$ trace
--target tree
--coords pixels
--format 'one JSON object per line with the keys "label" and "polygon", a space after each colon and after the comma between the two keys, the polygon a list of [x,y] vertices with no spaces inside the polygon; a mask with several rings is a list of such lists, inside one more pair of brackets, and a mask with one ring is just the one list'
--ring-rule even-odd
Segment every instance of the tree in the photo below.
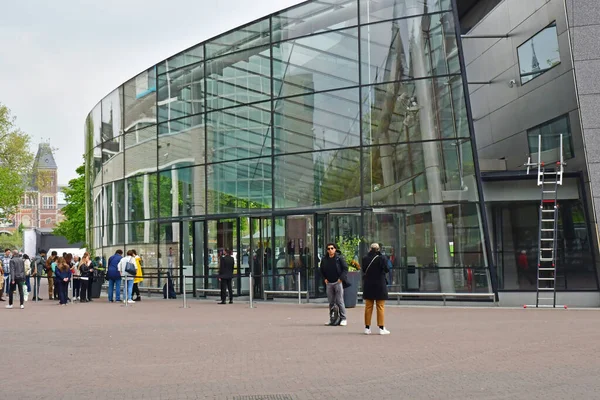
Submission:
{"label": "tree", "polygon": [[30,137],[19,129],[15,124],[15,119],[11,114],[10,110],[4,105],[0,103],[0,220],[7,220],[16,213],[22,197],[30,181],[33,156],[29,149],[30,141]]}
{"label": "tree", "polygon": [[85,196],[85,165],[81,165],[76,170],[78,177],[70,180],[67,187],[63,190],[67,204],[63,207],[62,211],[66,218],[53,231],[54,234],[64,236],[70,243],[85,242],[86,217]]}

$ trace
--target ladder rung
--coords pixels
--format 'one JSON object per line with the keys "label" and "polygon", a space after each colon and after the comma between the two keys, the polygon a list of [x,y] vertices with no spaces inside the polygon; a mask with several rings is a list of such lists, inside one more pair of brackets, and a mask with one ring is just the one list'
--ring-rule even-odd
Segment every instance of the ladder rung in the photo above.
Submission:
{"label": "ladder rung", "polygon": [[538,277],[538,280],[549,281],[553,281],[556,279],[554,278],[546,278]]}
{"label": "ladder rung", "polygon": [[553,222],[556,220],[552,219],[542,219],[542,222]]}
{"label": "ladder rung", "polygon": [[540,258],[540,261],[553,261],[553,258]]}
{"label": "ladder rung", "polygon": [[538,297],[538,300],[554,300],[554,297],[550,298],[548,298]]}
{"label": "ladder rung", "polygon": [[544,231],[554,231],[554,229],[546,228],[544,228],[540,230]]}
{"label": "ladder rung", "polygon": [[553,191],[549,191],[545,190],[547,191],[543,191],[543,193],[556,193],[556,191],[551,190]]}
{"label": "ladder rung", "polygon": [[552,268],[548,267],[541,267],[537,269],[540,271],[555,271],[555,269],[553,266]]}
{"label": "ladder rung", "polygon": [[538,287],[538,290],[541,291],[553,291],[556,289],[552,287],[553,288],[546,288]]}
{"label": "ladder rung", "polygon": [[544,241],[554,241],[554,239],[552,238],[542,238],[539,240]]}
{"label": "ladder rung", "polygon": [[542,248],[539,250],[544,251],[552,251],[555,249],[551,248]]}
{"label": "ladder rung", "polygon": [[556,211],[553,209],[543,209],[542,212],[550,212],[554,213]]}

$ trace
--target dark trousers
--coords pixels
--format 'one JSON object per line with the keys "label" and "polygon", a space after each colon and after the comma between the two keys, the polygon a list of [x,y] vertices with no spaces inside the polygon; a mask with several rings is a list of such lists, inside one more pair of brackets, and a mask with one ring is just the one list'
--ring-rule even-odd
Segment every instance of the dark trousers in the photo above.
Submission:
{"label": "dark trousers", "polygon": [[132,295],[135,294],[137,297],[138,299],[140,296],[140,292],[139,288],[138,283],[135,283],[133,284]]}
{"label": "dark trousers", "polygon": [[58,287],[57,292],[58,290],[59,303],[62,304],[67,304],[67,300],[68,282],[65,282],[61,280],[60,280],[56,282]]}
{"label": "dark trousers", "polygon": [[73,298],[79,297],[80,295],[81,280],[79,279],[73,279],[72,286],[72,294]]}
{"label": "dark trousers", "polygon": [[229,293],[229,298],[231,302],[233,300],[232,279],[233,278],[222,278],[220,283],[221,287],[221,298],[222,302],[225,302],[226,298],[226,289],[227,289]]}
{"label": "dark trousers", "polygon": [[88,292],[89,286],[89,280],[80,280],[79,289],[80,302],[81,301],[86,301],[87,299]]}
{"label": "dark trousers", "polygon": [[13,305],[13,298],[14,290],[18,288],[20,299],[20,305],[24,305],[23,280],[17,279],[13,284],[12,281],[9,287],[9,305]]}

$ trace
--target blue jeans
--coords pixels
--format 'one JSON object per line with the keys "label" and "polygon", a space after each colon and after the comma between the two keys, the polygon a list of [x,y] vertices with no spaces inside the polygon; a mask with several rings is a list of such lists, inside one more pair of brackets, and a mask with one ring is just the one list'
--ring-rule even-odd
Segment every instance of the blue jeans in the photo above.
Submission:
{"label": "blue jeans", "polygon": [[27,289],[28,293],[31,293],[31,287],[30,280],[30,276],[26,276],[25,281],[25,282]]}
{"label": "blue jeans", "polygon": [[115,287],[115,283],[116,285],[116,301],[120,303],[121,289],[121,278],[117,278],[119,279],[111,279],[109,280],[108,291],[108,299],[109,301],[113,301],[113,290]]}
{"label": "blue jeans", "polygon": [[127,280],[127,290],[126,299],[128,300],[132,300],[132,295],[133,283],[133,278]]}

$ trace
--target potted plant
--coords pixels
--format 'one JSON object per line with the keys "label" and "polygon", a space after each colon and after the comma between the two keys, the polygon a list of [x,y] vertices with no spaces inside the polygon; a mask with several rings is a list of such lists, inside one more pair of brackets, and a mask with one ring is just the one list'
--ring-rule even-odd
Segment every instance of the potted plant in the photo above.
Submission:
{"label": "potted plant", "polygon": [[339,250],[348,265],[348,274],[347,281],[351,286],[344,289],[344,302],[346,308],[352,308],[356,306],[360,281],[361,277],[360,264],[358,260],[358,252],[361,241],[360,237],[356,236],[339,236],[337,241],[338,241]]}

